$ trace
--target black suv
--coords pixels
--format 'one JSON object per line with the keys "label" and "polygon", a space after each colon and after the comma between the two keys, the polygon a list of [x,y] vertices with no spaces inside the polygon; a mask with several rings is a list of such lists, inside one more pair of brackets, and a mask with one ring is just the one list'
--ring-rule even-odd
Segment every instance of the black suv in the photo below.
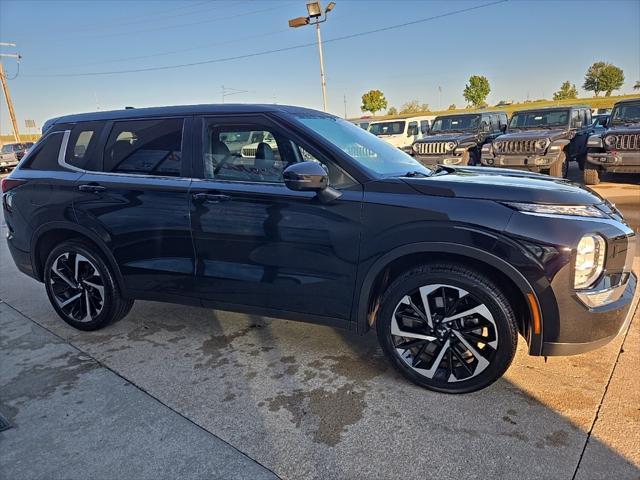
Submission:
{"label": "black suv", "polygon": [[588,141],[588,148],[587,161],[584,168],[584,184],[591,185],[599,183],[599,172],[640,173],[640,97],[616,103],[608,120],[607,127],[604,133],[591,136]]}
{"label": "black suv", "polygon": [[516,111],[511,118],[507,133],[498,137],[490,144],[486,144],[482,150],[482,165],[490,166],[523,169],[534,172],[544,172],[556,177],[566,177],[568,170],[568,161],[576,160],[583,169],[587,150],[586,144],[589,136],[593,131],[590,108],[585,106],[572,106]]}
{"label": "black suv", "polygon": [[438,164],[451,165],[474,165],[480,162],[481,149],[484,144],[491,141],[506,130],[508,119],[505,112],[484,112],[480,113],[456,114],[435,117],[427,136],[414,142],[412,146],[412,155],[421,163],[426,166],[434,166]]}
{"label": "black suv", "polygon": [[[631,273],[635,236],[617,211],[594,192],[548,176],[478,167],[440,167],[428,169],[398,149],[340,118],[304,108],[269,105],[203,105],[103,112],[66,116],[48,122],[45,135],[2,183],[2,200],[10,250],[18,269],[42,282],[54,309],[65,322],[81,330],[94,330],[125,317],[136,299],[182,303],[325,324],[362,333],[374,327],[388,360],[404,375],[421,386],[444,392],[468,392],[487,386],[505,373],[515,353],[518,333],[526,340],[530,355],[562,355],[583,352],[607,343],[626,326],[637,278]],[[252,141],[258,131],[263,141],[233,154],[224,139]]]}

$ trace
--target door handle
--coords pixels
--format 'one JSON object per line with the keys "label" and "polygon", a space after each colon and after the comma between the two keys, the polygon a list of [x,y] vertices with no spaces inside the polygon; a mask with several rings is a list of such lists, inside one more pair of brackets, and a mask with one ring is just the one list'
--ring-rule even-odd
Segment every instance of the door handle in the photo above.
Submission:
{"label": "door handle", "polygon": [[230,201],[231,197],[227,195],[221,194],[199,193],[193,194],[193,200],[204,203],[220,203]]}
{"label": "door handle", "polygon": [[106,190],[106,187],[96,184],[84,184],[78,186],[78,190],[84,192],[93,193],[97,193],[102,192]]}

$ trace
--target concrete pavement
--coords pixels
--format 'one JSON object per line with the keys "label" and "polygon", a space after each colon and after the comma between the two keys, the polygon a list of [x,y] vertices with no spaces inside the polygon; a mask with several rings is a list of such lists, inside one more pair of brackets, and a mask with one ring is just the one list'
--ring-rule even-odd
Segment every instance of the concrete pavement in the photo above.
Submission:
{"label": "concrete pavement", "polygon": [[[150,302],[138,302],[128,318],[99,332],[77,332],[61,322],[48,304],[43,286],[16,272],[3,241],[0,246],[0,298],[25,316],[11,314],[17,330],[38,329],[34,322],[54,332],[55,349],[77,349],[91,360],[92,368],[59,359],[52,364],[63,368],[64,375],[79,376],[81,381],[62,380],[51,401],[39,397],[38,381],[46,383],[59,374],[41,374],[25,387],[33,398],[11,397],[4,402],[17,427],[0,434],[0,460],[25,478],[33,478],[36,464],[46,469],[47,462],[30,462],[31,454],[20,444],[36,443],[40,428],[62,432],[47,456],[51,473],[64,464],[77,438],[93,442],[91,435],[102,424],[126,425],[132,430],[107,429],[106,437],[125,457],[142,460],[146,451],[149,478],[197,478],[208,469],[209,477],[270,472],[248,461],[244,454],[283,478],[496,478],[545,479],[640,478],[640,458],[636,438],[640,438],[639,395],[637,374],[640,321],[637,311],[628,334],[597,351],[574,357],[542,359],[526,356],[522,340],[514,363],[503,379],[484,391],[461,396],[435,394],[411,385],[388,367],[373,335],[362,338],[326,327]],[[178,439],[207,434],[195,453],[178,440],[174,445],[163,444],[162,428],[133,428],[149,423],[148,405],[159,405],[153,418],[166,417],[169,423],[183,419],[195,428]],[[214,451],[230,445],[236,448],[227,454],[235,469],[222,470],[221,462],[208,464],[204,470],[170,470],[159,467],[166,456],[179,468],[180,457],[205,453],[208,437]],[[626,184],[623,177],[598,187],[619,206],[638,228],[639,185]],[[73,407],[76,400],[83,400],[82,423],[65,422],[61,415],[46,421],[38,418],[55,405],[56,413]],[[38,372],[51,361],[33,354],[29,345],[17,340],[18,362],[36,362],[24,367]],[[108,373],[132,386],[82,387],[94,377]],[[14,366],[3,359],[0,365],[0,392],[4,393],[14,377]],[[76,468],[85,473],[98,466],[102,458],[96,453],[77,457]],[[110,404],[126,402],[127,409],[104,408],[105,391],[116,395]],[[122,478],[117,470],[99,470],[92,478]],[[14,342],[13,337],[1,329],[3,342]],[[640,255],[633,266],[640,272]]]}

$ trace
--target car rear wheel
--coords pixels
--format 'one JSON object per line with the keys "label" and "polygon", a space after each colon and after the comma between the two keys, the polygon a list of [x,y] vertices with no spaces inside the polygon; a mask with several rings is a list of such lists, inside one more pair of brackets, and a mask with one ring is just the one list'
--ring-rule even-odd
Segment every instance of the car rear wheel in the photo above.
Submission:
{"label": "car rear wheel", "polygon": [[112,271],[99,253],[90,245],[76,240],[70,240],[62,243],[51,251],[45,264],[44,278],[46,291],[53,308],[64,321],[77,329],[89,331],[99,329],[126,316],[133,306],[133,300],[123,298],[120,294]]}
{"label": "car rear wheel", "polygon": [[465,393],[485,388],[503,375],[509,366],[515,354],[517,342],[517,328],[514,313],[503,292],[485,275],[462,266],[450,264],[422,265],[406,272],[393,282],[383,296],[376,320],[377,335],[382,348],[393,366],[414,383],[435,391],[450,393]]}
{"label": "car rear wheel", "polygon": [[551,165],[549,172],[550,176],[561,178],[566,178],[568,174],[568,162],[566,158],[566,153],[562,152],[556,162]]}
{"label": "car rear wheel", "polygon": [[587,185],[596,185],[600,183],[599,172],[597,169],[585,166],[583,173],[584,183]]}

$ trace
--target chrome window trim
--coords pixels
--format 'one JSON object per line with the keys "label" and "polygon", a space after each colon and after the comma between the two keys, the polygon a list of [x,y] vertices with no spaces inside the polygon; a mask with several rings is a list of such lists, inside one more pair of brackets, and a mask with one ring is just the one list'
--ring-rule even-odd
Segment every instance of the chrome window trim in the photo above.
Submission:
{"label": "chrome window trim", "polygon": [[65,161],[66,153],[70,136],[71,134],[71,130],[65,130],[64,135],[59,152],[58,157],[58,163],[61,167],[72,171],[84,173],[87,171],[80,168],[69,164]]}

